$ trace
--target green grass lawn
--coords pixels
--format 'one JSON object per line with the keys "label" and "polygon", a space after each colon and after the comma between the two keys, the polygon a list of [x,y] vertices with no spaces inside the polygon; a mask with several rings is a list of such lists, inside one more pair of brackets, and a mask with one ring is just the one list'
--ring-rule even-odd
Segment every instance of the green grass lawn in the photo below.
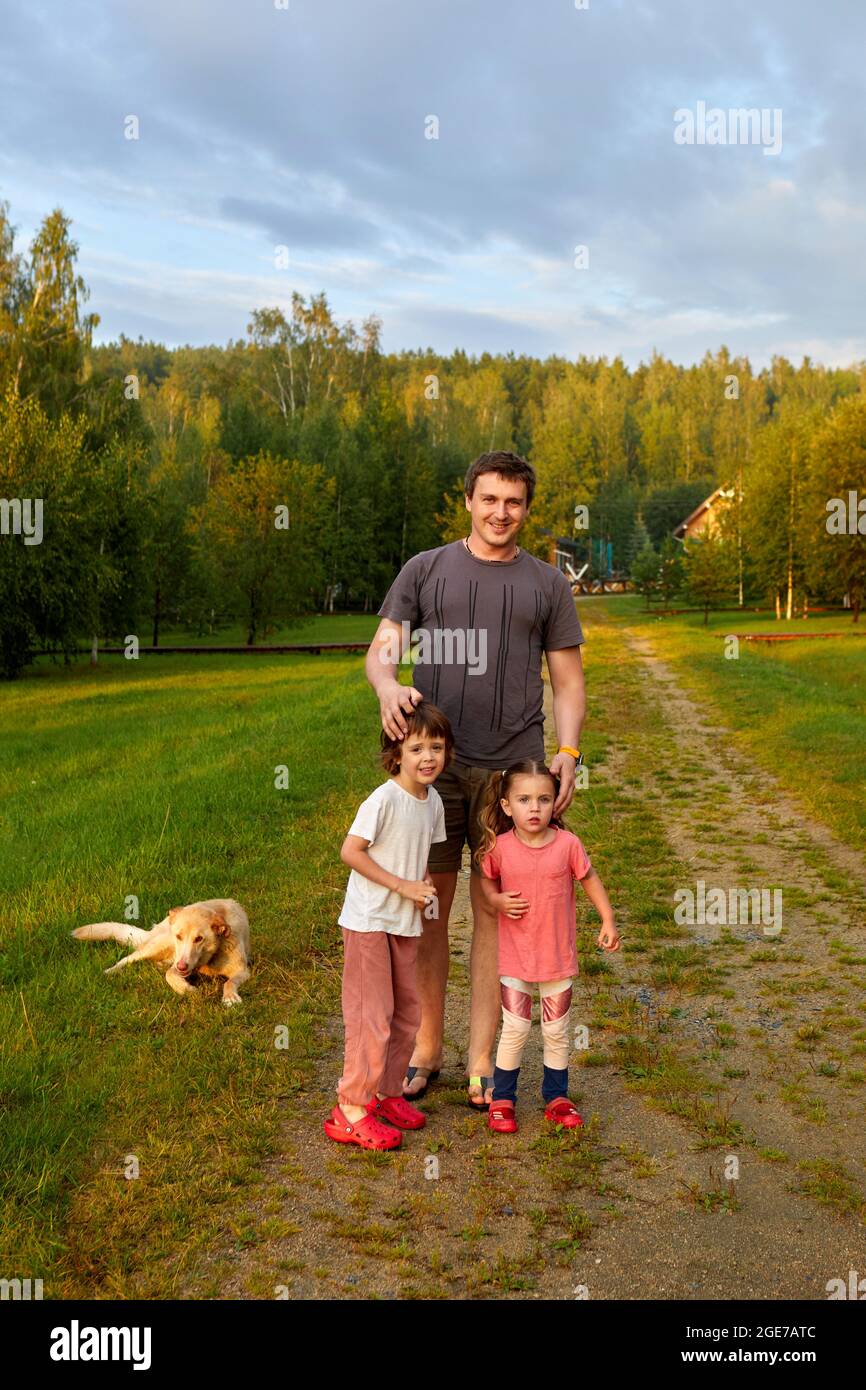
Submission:
{"label": "green grass lawn", "polygon": [[[5,1114],[0,1136],[2,1266],[6,1277],[43,1278],[46,1297],[171,1297],[206,1250],[251,1244],[262,1237],[249,1222],[249,1205],[292,1097],[308,1082],[322,1022],[339,1016],[340,941],[336,921],[346,876],[337,852],[356,808],[382,776],[376,760],[379,723],[360,655],[330,656],[188,656],[56,666],[44,660],[21,681],[0,686],[5,758],[0,776],[0,851],[4,909],[0,934],[0,1038]],[[585,743],[590,765],[603,763],[614,746],[626,755],[617,781],[593,781],[576,799],[568,821],[586,841],[638,951],[679,935],[669,919],[672,886],[683,879],[656,818],[623,793],[648,752],[662,767],[670,740],[644,696],[618,624],[644,629],[687,685],[719,711],[743,746],[851,844],[863,845],[865,647],[857,639],[763,647],[741,643],[739,660],[726,662],[721,635],[766,620],[718,614],[704,630],[700,617],[646,618],[639,600],[582,600],[588,631],[589,718]],[[75,942],[70,929],[89,920],[121,919],[129,896],[140,899],[140,924],[150,926],[173,905],[215,895],[235,896],[249,909],[255,967],[238,1010],[223,1009],[215,983],[196,1001],[179,1000],[148,963],[107,979],[101,971],[125,953],[120,945]],[[608,964],[595,954],[592,914],[580,907],[583,974],[603,978]],[[350,616],[340,621],[340,640],[372,636],[377,618]],[[290,771],[287,791],[273,786],[276,766]],[[279,1027],[288,1028],[289,1048],[274,1046]],[[612,621],[592,624],[596,603]],[[140,1176],[125,1178],[134,1156]]]}
{"label": "green grass lawn", "polygon": [[[833,613],[790,622],[776,621],[773,616],[731,612],[712,614],[706,627],[700,613],[664,618],[647,611],[642,600],[629,596],[581,600],[577,611],[591,613],[593,604],[601,604],[614,621],[627,624],[651,640],[658,656],[670,665],[689,690],[716,709],[738,743],[761,765],[772,771],[820,821],[824,821],[848,844],[862,849],[866,830],[866,622],[855,626],[847,614]],[[726,659],[725,635],[733,633],[782,633],[840,631],[847,635],[819,640],[770,643],[740,642],[738,658]]]}
{"label": "green grass lawn", "polygon": [[[318,641],[339,643],[346,642],[370,641],[379,623],[378,614],[339,613],[315,615],[276,626],[267,636],[257,638],[256,645],[263,646],[297,643],[308,644]],[[213,632],[201,634],[186,628],[163,626],[160,631],[160,646],[242,646],[246,644],[246,628],[238,622],[217,627]],[[151,645],[152,631],[150,624],[143,624],[137,634],[141,646]],[[105,640],[104,646],[122,645],[124,633]]]}
{"label": "green grass lawn", "polygon": [[[0,833],[3,887],[0,1025],[5,1116],[0,1135],[3,1270],[11,1277],[44,1277],[46,1296],[168,1296],[190,1258],[232,1220],[230,1198],[253,1179],[264,1156],[272,1152],[281,1107],[303,1080],[314,1048],[313,1019],[337,1009],[339,941],[336,918],[346,878],[337,851],[357,805],[382,777],[376,761],[378,716],[358,655],[284,657],[183,657],[135,662],[106,657],[97,668],[40,666],[37,674],[0,688],[4,744]],[[214,984],[201,999],[179,1002],[148,962],[108,979],[101,972],[126,952],[119,944],[76,943],[68,934],[77,923],[122,919],[129,895],[140,898],[140,925],[151,926],[173,905],[217,895],[237,897],[250,911],[255,967],[239,1009],[223,1009]],[[137,1181],[122,1176],[128,1154],[140,1164]],[[289,1026],[289,1049],[274,1046],[277,1026]],[[288,790],[273,785],[278,765],[289,768]]]}

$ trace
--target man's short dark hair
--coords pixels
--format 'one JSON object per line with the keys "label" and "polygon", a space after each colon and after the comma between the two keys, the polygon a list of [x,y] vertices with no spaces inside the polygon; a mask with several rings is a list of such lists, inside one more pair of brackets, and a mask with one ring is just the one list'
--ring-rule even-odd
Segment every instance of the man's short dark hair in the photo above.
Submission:
{"label": "man's short dark hair", "polygon": [[464,487],[466,496],[472,498],[478,477],[488,473],[495,473],[505,478],[522,480],[526,487],[527,508],[532,504],[536,483],[536,476],[533,468],[525,459],[511,452],[505,451],[495,451],[481,454],[471,465],[466,475]]}

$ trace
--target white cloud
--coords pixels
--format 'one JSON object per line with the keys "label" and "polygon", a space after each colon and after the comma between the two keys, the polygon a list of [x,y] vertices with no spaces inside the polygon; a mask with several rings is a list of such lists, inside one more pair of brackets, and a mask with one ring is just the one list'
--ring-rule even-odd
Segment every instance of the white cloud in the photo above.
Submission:
{"label": "white cloud", "polygon": [[[227,0],[157,0],[133,8],[70,0],[60,8],[37,0],[5,21],[8,79],[0,90],[5,143],[0,159],[0,190],[26,233],[58,201],[70,215],[107,333],[158,323],[178,342],[241,336],[252,307],[325,289],[339,317],[383,313],[388,346],[458,345],[465,331],[468,349],[648,353],[652,348],[699,357],[723,335],[758,359],[790,343],[816,343],[833,355],[861,349],[851,325],[866,319],[866,270],[861,252],[866,188],[859,124],[866,9],[845,0],[834,24],[809,0],[729,0],[723,25],[710,25],[694,0],[648,0],[575,12],[568,3],[528,6],[524,0],[499,0],[496,9],[443,0],[432,9],[391,0],[360,8],[355,0],[293,0],[289,12]],[[726,107],[782,107],[786,145],[776,161],[755,149],[677,148],[671,137],[671,112],[699,97]],[[289,277],[270,270],[275,241],[290,245]],[[123,141],[121,120],[132,110],[142,117],[141,141]],[[430,112],[441,118],[440,141],[425,141],[422,122]],[[590,245],[590,271],[572,268],[573,247]]]}

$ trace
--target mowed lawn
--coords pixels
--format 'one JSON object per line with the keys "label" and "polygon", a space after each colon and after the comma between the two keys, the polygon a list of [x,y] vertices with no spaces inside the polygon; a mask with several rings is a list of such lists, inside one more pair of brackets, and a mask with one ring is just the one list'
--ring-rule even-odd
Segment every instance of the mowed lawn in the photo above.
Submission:
{"label": "mowed lawn", "polygon": [[[263,1164],[278,1148],[279,1121],[310,1075],[321,1024],[339,1016],[340,939],[336,921],[346,876],[337,851],[358,804],[380,780],[377,709],[358,656],[167,656],[55,667],[45,662],[19,682],[0,686],[4,750],[0,831],[3,897],[0,962],[2,1245],[5,1277],[43,1278],[45,1297],[173,1297],[214,1247],[244,1248],[280,1234],[277,1217],[249,1217]],[[848,843],[863,846],[865,644],[857,638],[765,648],[743,642],[737,662],[724,660],[724,633],[777,626],[763,618],[714,615],[705,630],[699,617],[646,618],[640,600],[581,600],[589,644],[590,716],[585,744],[590,762],[605,757],[624,721],[633,731],[641,705],[636,672],[616,626],[593,624],[594,609],[645,632],[693,692],[714,705],[745,747]],[[148,962],[107,979],[101,971],[126,952],[118,943],[76,943],[68,933],[83,922],[121,918],[129,896],[139,898],[141,925],[149,926],[174,905],[213,895],[234,895],[248,908],[252,924],[254,969],[239,1009],[223,1009],[214,983],[195,1001],[179,1000]],[[602,872],[639,919],[669,935],[671,884],[663,832],[638,804],[620,804],[616,785],[599,785],[574,810],[574,827],[592,844]],[[369,640],[378,620],[373,616],[319,621],[281,640]],[[275,789],[275,768],[288,768],[288,789]],[[658,735],[646,710],[646,738]]]}
{"label": "mowed lawn", "polygon": [[[256,646],[273,646],[293,644],[369,642],[380,620],[374,615],[336,613],[328,615],[313,615],[277,626],[265,636],[259,635],[256,640]],[[165,648],[176,646],[246,646],[247,631],[244,626],[234,623],[203,633],[164,625],[160,631],[159,647]],[[149,627],[143,625],[138,634],[140,645],[150,645],[152,633]],[[104,646],[123,646],[123,636],[105,640]]]}
{"label": "mowed lawn", "polygon": [[[855,625],[847,613],[823,614],[787,623],[769,615],[746,612],[711,613],[706,627],[701,613],[662,617],[647,611],[643,600],[629,596],[582,600],[577,608],[591,626],[592,605],[601,604],[608,616],[650,639],[657,655],[675,671],[690,693],[713,706],[740,746],[781,781],[818,820],[828,824],[845,843],[861,850],[866,842],[866,619]],[[814,632],[845,633],[840,637],[770,643],[741,641],[737,658],[726,658],[726,634]]]}
{"label": "mowed lawn", "polygon": [[[0,1134],[2,1265],[6,1277],[44,1278],[44,1296],[170,1297],[190,1261],[222,1229],[241,1243],[262,1236],[233,1226],[263,1157],[273,1151],[281,1108],[303,1081],[314,1051],[314,1024],[338,1008],[339,932],[335,924],[346,876],[337,851],[357,805],[378,781],[378,711],[363,675],[363,658],[350,656],[104,658],[97,668],[40,665],[32,676],[0,687],[4,749],[0,830],[3,895],[0,964],[3,1122]],[[130,895],[139,898],[139,924],[149,928],[174,905],[212,896],[235,896],[251,918],[254,968],[238,1009],[223,1008],[215,982],[195,1001],[180,1001],[147,961],[109,978],[101,972],[127,951],[118,943],[79,943],[68,934],[75,925],[97,920],[120,920]],[[377,621],[374,616],[349,623],[369,639]],[[288,789],[274,787],[279,766],[288,768]]]}

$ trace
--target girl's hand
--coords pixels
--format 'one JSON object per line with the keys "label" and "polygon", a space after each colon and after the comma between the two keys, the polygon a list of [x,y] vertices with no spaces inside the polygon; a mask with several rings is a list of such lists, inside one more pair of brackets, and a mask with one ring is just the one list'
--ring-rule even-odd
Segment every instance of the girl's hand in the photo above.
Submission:
{"label": "girl's hand", "polygon": [[412,900],[417,907],[423,908],[436,898],[438,891],[430,880],[415,881],[401,880],[396,890],[401,895]]}
{"label": "girl's hand", "polygon": [[620,949],[621,938],[614,922],[602,926],[597,939],[597,945],[607,951],[615,951]]}
{"label": "girl's hand", "polygon": [[513,919],[518,919],[524,915],[529,907],[529,902],[521,897],[517,889],[506,892],[501,892],[494,895],[492,899],[492,906],[500,913]]}

